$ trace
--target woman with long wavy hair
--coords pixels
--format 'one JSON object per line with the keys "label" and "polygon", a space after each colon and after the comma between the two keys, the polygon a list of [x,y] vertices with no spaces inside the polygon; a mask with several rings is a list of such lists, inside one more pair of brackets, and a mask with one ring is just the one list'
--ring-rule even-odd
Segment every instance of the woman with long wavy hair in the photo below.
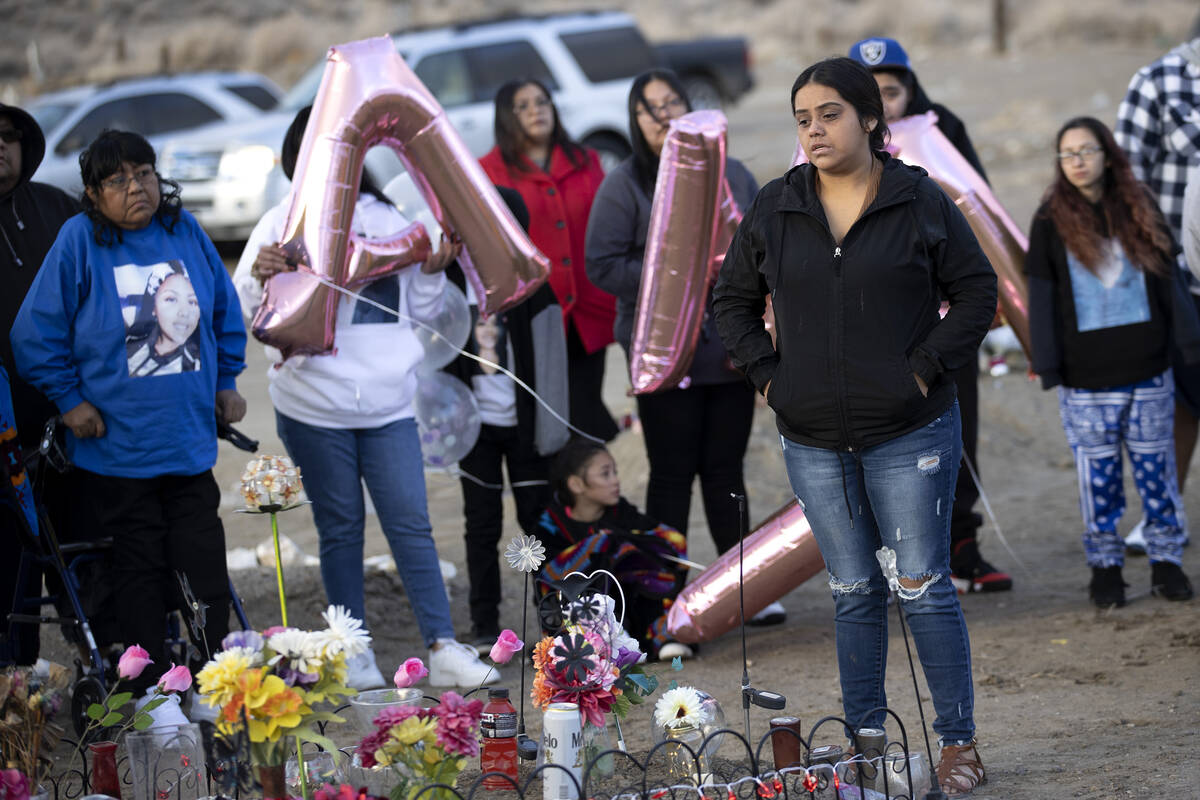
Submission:
{"label": "woman with long wavy hair", "polygon": [[1080,117],[1067,121],[1057,134],[1057,174],[1032,222],[1026,268],[1029,278],[1033,369],[1046,389],[1058,387],[1060,410],[1067,440],[1075,456],[1084,526],[1083,543],[1092,578],[1088,592],[1096,605],[1106,609],[1125,605],[1124,545],[1115,528],[1124,509],[1121,449],[1127,450],[1146,517],[1145,535],[1151,568],[1151,593],[1172,600],[1187,600],[1194,592],[1181,567],[1183,506],[1177,483],[1173,438],[1174,387],[1170,364],[1171,346],[1177,346],[1188,363],[1200,359],[1200,323],[1174,262],[1177,247],[1153,198],[1134,176],[1127,159],[1104,124],[1091,117]]}

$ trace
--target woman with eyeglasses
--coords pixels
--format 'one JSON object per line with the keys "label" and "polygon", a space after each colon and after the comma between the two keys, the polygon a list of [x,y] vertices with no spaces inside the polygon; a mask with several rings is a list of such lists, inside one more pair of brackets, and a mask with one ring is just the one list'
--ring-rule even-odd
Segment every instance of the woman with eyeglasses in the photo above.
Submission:
{"label": "woman with eyeglasses", "polygon": [[1125,548],[1116,528],[1125,506],[1121,450],[1127,450],[1146,519],[1144,531],[1151,568],[1151,593],[1172,600],[1189,600],[1194,592],[1181,567],[1183,503],[1177,485],[1173,430],[1175,403],[1169,351],[1177,345],[1187,363],[1200,360],[1200,324],[1175,261],[1178,249],[1154,200],[1134,176],[1127,158],[1105,125],[1092,117],[1069,119],[1057,133],[1057,173],[1032,221],[1026,266],[1029,282],[1033,370],[1046,390],[1058,386],[1060,412],[1068,443],[1075,457],[1084,527],[1083,545],[1092,576],[1088,594],[1100,608],[1122,607],[1126,601],[1122,570]]}
{"label": "woman with eyeglasses", "polygon": [[[742,374],[733,368],[712,321],[710,301],[686,388],[676,388],[637,397],[637,408],[643,428],[650,470],[645,513],[687,535],[692,484],[698,475],[709,529],[719,553],[737,544],[740,527],[738,504],[731,494],[744,494],[743,463],[754,410],[754,397]],[[660,156],[671,121],[691,111],[689,100],[677,76],[669,70],[651,70],[635,78],[627,100],[633,155],[607,175],[599,191],[588,225],[586,249],[588,274],[596,285],[618,297],[614,335],[628,355]],[[726,174],[736,203],[743,210],[750,205],[758,188],[752,175],[738,160],[727,157]],[[782,607],[770,609],[777,619],[782,616]]]}
{"label": "woman with eyeglasses", "polygon": [[551,260],[549,283],[561,307],[567,337],[571,423],[589,435],[608,441],[618,433],[617,425],[601,399],[607,347],[613,340],[614,296],[594,286],[585,269],[584,242],[588,217],[604,174],[597,153],[573,141],[565,131],[549,91],[538,79],[509,81],[499,89],[495,98],[495,147],[479,161],[493,183],[519,191],[530,213],[529,239]]}
{"label": "woman with eyeglasses", "polygon": [[[125,688],[148,691],[170,664],[164,640],[164,618],[182,601],[177,575],[184,575],[198,598],[208,605],[205,625],[195,644],[201,653],[214,651],[228,631],[229,596],[224,533],[218,510],[221,494],[211,471],[217,458],[216,421],[238,422],[247,408],[234,383],[244,367],[246,336],[238,299],[224,263],[194,217],[180,206],[179,185],[158,175],[153,147],[136,132],[104,131],[80,156],[84,211],[64,223],[22,305],[11,333],[15,359],[21,374],[57,405],[70,432],[68,447],[82,486],[81,501],[98,537],[112,537],[116,617],[124,643],[145,647],[154,663]],[[175,697],[149,712],[156,725],[186,723]]]}

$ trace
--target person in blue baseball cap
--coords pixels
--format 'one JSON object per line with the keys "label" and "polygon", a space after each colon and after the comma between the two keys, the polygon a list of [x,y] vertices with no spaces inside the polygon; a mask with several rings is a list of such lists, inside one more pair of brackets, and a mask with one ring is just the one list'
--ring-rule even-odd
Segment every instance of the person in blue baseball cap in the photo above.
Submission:
{"label": "person in blue baseball cap", "polygon": [[[889,124],[903,118],[932,111],[936,112],[938,128],[986,182],[987,177],[969,137],[964,123],[945,106],[931,101],[921,87],[906,51],[896,40],[882,37],[863,39],[851,46],[848,56],[871,70],[879,87],[886,120]],[[977,532],[984,519],[973,509],[980,495],[972,471],[964,466],[959,470],[951,523],[951,566],[954,582],[960,593],[1006,591],[1012,588],[1012,577],[987,562],[978,551]],[[978,410],[978,364],[973,361],[951,372],[957,387],[962,419],[963,457],[977,470]]]}
{"label": "person in blue baseball cap", "polygon": [[965,124],[944,105],[932,102],[924,92],[912,67],[908,54],[896,40],[882,37],[874,37],[859,41],[850,47],[848,56],[865,66],[873,73],[879,86],[885,110],[886,121],[890,123],[905,117],[935,111],[938,117],[937,126],[986,182],[987,176],[968,135]]}

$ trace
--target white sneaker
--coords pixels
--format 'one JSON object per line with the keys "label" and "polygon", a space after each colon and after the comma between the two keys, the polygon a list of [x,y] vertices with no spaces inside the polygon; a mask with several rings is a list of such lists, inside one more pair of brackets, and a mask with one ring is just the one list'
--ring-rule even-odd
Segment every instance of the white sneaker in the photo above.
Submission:
{"label": "white sneaker", "polygon": [[1146,542],[1144,534],[1144,529],[1147,519],[1143,517],[1124,540],[1124,546],[1131,554],[1144,555],[1146,552]]}
{"label": "white sneaker", "polygon": [[359,691],[383,688],[387,686],[385,679],[377,665],[373,650],[369,649],[363,653],[348,660],[347,664],[348,668],[346,686]]}
{"label": "white sneaker", "polygon": [[430,651],[429,660],[429,684],[434,687],[474,687],[495,682],[501,678],[498,671],[480,660],[474,648],[452,639],[438,639],[439,649]]}
{"label": "white sneaker", "polygon": [[686,644],[679,642],[672,641],[664,644],[659,650],[658,656],[660,661],[668,661],[678,657],[682,660],[687,660],[693,658],[694,652],[692,648]]}
{"label": "white sneaker", "polygon": [[776,601],[769,604],[747,621],[747,625],[754,626],[767,626],[781,624],[786,621],[786,611],[780,602]]}
{"label": "white sneaker", "polygon": [[[166,700],[154,708],[146,712],[150,717],[152,721],[147,729],[159,728],[189,724],[189,720],[183,712],[178,694],[172,693],[166,695]],[[150,687],[143,696],[135,702],[135,713],[143,708],[156,695],[156,687]]]}

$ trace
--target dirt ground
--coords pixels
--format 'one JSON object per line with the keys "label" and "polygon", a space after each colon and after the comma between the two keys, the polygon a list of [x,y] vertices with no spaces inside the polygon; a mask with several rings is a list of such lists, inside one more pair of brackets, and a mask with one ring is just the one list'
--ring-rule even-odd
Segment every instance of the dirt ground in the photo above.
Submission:
{"label": "dirt ground", "polygon": [[[1011,376],[981,379],[980,470],[994,516],[980,533],[987,558],[1012,573],[1016,585],[1012,593],[968,596],[962,600],[972,641],[978,736],[990,780],[976,798],[1133,797],[1200,797],[1200,699],[1200,623],[1196,602],[1170,603],[1150,597],[1147,560],[1131,558],[1125,573],[1132,599],[1124,609],[1098,613],[1088,602],[1073,465],[1059,424],[1055,396],[1026,381],[1017,356]],[[1076,49],[1066,54],[924,58],[915,65],[930,94],[964,117],[1000,198],[1024,230],[1050,175],[1053,132],[1067,117],[1089,112],[1111,123],[1131,73],[1166,48]],[[807,728],[821,717],[840,712],[830,595],[822,575],[783,597],[789,620],[781,626],[749,632],[750,675],[757,687],[780,691]],[[801,63],[778,61],[757,66],[759,87],[730,113],[730,153],[744,160],[762,181],[785,169],[794,140],[784,98]],[[367,616],[385,674],[410,655],[426,656],[395,573],[372,572],[368,578]],[[441,557],[459,569],[448,583],[456,627],[464,637],[468,632],[460,491],[456,478],[432,471],[427,475],[430,510]],[[746,465],[752,519],[763,519],[789,498],[771,411],[759,409]],[[731,634],[709,644],[674,677],[716,695],[733,725],[740,727],[740,640]],[[224,492],[223,512],[230,547],[253,547],[268,541],[269,525],[263,517],[235,514],[237,481],[247,456],[223,443],[217,473]],[[266,391],[262,350],[252,343],[241,389],[251,407],[242,430],[263,442],[261,452],[281,453]],[[892,705],[907,724],[913,749],[920,748],[920,725],[898,626],[894,618],[888,686]],[[273,574],[261,567],[233,573],[256,628],[278,623]],[[324,601],[316,568],[299,566],[287,570],[291,616],[303,626],[315,623]],[[629,499],[644,502],[647,464],[637,428],[622,434],[613,446]],[[310,513],[304,508],[282,514],[280,528],[308,555],[318,552]],[[612,352],[607,397],[615,415],[631,411],[620,355]],[[693,505],[690,557],[707,564],[715,555],[697,500]],[[519,630],[521,581],[506,573],[501,623]],[[642,707],[624,725],[633,750],[648,745],[650,709]],[[368,528],[367,555],[386,552],[374,518]],[[1185,495],[1189,512],[1200,518],[1200,481],[1194,480]],[[755,709],[750,716],[755,737],[765,732],[769,714]],[[520,671],[514,663],[504,669],[504,682],[516,692]],[[1185,567],[1198,583],[1196,546],[1185,553]],[[1137,500],[1130,484],[1131,506],[1124,528],[1137,518]],[[531,713],[528,722],[536,736],[540,715]],[[505,533],[518,532],[510,514]],[[837,740],[829,727],[824,741]]]}

